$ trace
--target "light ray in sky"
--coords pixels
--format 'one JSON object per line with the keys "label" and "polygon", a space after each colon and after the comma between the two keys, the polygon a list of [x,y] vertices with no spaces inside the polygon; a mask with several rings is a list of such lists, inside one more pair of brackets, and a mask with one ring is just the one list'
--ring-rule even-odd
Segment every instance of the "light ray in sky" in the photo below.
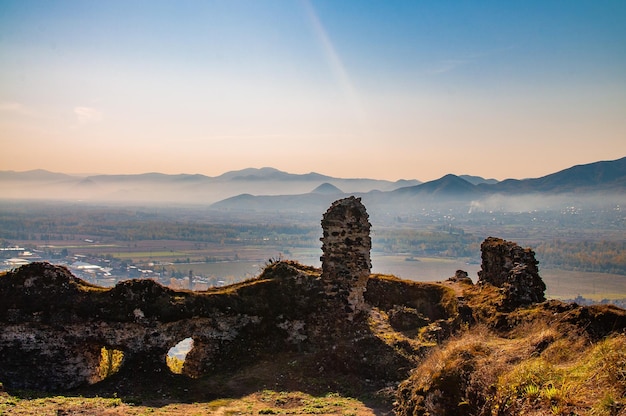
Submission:
{"label": "light ray in sky", "polygon": [[361,122],[365,122],[365,115],[358,95],[350,76],[325,28],[309,0],[303,0],[302,3],[312,26],[316,38],[322,48],[328,64],[352,111],[357,119]]}

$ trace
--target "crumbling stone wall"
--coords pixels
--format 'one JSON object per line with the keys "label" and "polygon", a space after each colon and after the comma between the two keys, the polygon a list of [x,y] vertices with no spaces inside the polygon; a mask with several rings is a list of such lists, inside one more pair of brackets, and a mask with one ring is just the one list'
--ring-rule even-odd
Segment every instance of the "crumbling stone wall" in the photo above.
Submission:
{"label": "crumbling stone wall", "polygon": [[195,345],[184,364],[183,373],[192,376],[199,376],[211,371],[231,368],[254,359],[261,352],[274,349],[288,349],[293,335],[286,328],[291,320],[300,320],[318,308],[316,298],[320,290],[315,276],[285,264],[289,272],[276,279],[266,279],[205,292],[174,291],[149,280],[132,280],[122,282],[110,289],[93,286],[73,276],[67,268],[46,263],[32,263],[0,277],[0,380],[6,387],[48,390],[63,390],[99,381],[98,367],[101,347],[117,349],[124,353],[123,370],[134,374],[167,372],[166,355],[169,349],[185,338],[192,337]]}
{"label": "crumbling stone wall", "polygon": [[481,252],[482,262],[481,269],[478,273],[479,277],[478,283],[483,284],[487,283],[501,288],[504,295],[504,307],[511,308],[544,301],[546,286],[539,274],[538,265],[534,251],[529,248],[523,248],[513,242],[489,236],[481,245]]}
{"label": "crumbling stone wall", "polygon": [[364,294],[371,271],[371,263],[370,256],[371,244],[369,216],[360,198],[352,196],[334,202],[324,215],[321,223],[323,231],[322,244],[322,279],[327,295],[346,301],[347,307],[346,312],[351,316],[356,313],[367,309]]}

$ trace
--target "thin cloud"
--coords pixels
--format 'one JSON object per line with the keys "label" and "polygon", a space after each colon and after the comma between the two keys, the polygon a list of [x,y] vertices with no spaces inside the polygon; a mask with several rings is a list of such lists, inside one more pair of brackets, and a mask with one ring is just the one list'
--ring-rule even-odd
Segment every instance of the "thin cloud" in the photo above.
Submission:
{"label": "thin cloud", "polygon": [[84,124],[99,122],[103,119],[103,113],[95,108],[79,106],[74,108],[74,113],[77,117],[79,123]]}
{"label": "thin cloud", "polygon": [[32,115],[32,111],[22,104],[17,102],[8,102],[0,102],[0,112],[17,114],[22,115]]}

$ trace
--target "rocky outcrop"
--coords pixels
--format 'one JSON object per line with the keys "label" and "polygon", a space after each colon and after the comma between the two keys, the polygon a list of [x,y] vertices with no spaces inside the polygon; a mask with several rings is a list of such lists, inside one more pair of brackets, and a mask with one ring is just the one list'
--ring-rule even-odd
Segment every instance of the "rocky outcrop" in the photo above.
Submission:
{"label": "rocky outcrop", "polygon": [[515,243],[489,236],[481,245],[481,252],[482,262],[481,269],[478,273],[479,277],[478,284],[489,284],[501,288],[503,295],[503,308],[512,309],[524,305],[545,301],[545,284],[539,275],[538,262],[535,258],[535,253],[529,248],[523,248]]}
{"label": "rocky outcrop", "polygon": [[473,284],[473,282],[466,271],[462,270],[457,270],[454,276],[450,277],[448,280],[452,282],[460,282],[468,284]]}

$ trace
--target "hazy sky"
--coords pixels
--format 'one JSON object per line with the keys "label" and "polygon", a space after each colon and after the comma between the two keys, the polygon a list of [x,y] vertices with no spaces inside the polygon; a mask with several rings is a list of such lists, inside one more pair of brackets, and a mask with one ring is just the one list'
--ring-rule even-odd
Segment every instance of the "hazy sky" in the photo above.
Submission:
{"label": "hazy sky", "polygon": [[543,176],[573,165],[626,157],[626,0],[514,1],[313,1],[264,0],[184,1],[58,1],[0,0],[0,170],[44,169],[70,173],[199,173],[211,176],[242,168],[270,166],[293,173],[319,172],[333,176],[433,180],[447,173],[480,175],[499,179]]}

